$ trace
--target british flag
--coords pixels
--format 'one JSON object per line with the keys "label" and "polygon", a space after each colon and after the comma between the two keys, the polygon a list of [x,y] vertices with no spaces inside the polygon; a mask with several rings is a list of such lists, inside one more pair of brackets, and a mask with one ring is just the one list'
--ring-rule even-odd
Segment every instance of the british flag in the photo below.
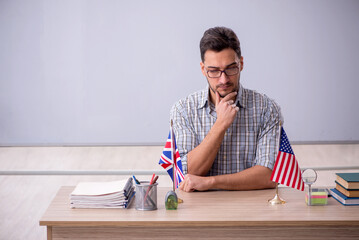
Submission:
{"label": "british flag", "polygon": [[281,129],[281,135],[279,151],[277,157],[272,173],[271,178],[272,181],[303,191],[304,191],[304,183],[302,179],[301,170],[296,159],[293,151],[283,127]]}
{"label": "british flag", "polygon": [[[164,149],[160,159],[159,164],[167,171],[171,178],[174,183],[175,188],[178,188],[181,181],[182,182],[184,178],[184,177],[182,169],[182,164],[180,156],[177,147],[172,127],[171,126],[168,138]],[[173,169],[175,169],[175,174],[173,174]],[[175,179],[173,179],[173,175],[175,175]]]}

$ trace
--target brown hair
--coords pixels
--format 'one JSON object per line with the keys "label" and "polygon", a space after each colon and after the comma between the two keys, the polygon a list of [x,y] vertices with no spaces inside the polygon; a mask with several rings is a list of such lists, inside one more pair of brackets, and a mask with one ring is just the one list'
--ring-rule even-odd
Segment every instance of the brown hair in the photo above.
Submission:
{"label": "brown hair", "polygon": [[241,55],[240,43],[238,39],[238,38],[232,29],[224,27],[215,27],[209,29],[205,31],[202,38],[201,37],[200,46],[200,50],[202,62],[204,62],[204,56],[206,51],[208,50],[212,50],[218,52],[222,51],[223,49],[230,48],[234,50],[237,54],[240,59]]}

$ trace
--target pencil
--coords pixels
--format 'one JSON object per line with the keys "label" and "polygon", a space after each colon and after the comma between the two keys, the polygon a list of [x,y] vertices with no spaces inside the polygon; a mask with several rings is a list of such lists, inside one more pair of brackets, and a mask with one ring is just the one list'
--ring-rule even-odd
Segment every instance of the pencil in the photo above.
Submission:
{"label": "pencil", "polygon": [[146,202],[148,194],[152,184],[153,184],[153,181],[155,177],[155,174],[153,174],[150,182],[150,185],[146,192],[144,200]]}

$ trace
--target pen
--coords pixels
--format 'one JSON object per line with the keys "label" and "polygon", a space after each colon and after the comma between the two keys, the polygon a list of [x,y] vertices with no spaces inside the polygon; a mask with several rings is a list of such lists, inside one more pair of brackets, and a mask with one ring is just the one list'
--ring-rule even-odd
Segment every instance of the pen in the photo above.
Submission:
{"label": "pen", "polygon": [[136,184],[140,184],[140,183],[136,178],[134,175],[132,176]]}
{"label": "pen", "polygon": [[157,179],[158,181],[159,176],[155,176],[155,177],[152,184],[156,183]]}

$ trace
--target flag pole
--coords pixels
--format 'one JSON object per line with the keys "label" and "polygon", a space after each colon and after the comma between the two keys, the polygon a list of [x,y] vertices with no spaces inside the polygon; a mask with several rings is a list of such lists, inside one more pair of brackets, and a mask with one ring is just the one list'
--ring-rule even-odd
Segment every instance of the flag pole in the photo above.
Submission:
{"label": "flag pole", "polygon": [[[284,204],[286,203],[286,201],[280,198],[278,191],[278,184],[276,181],[276,193],[273,199],[269,199],[268,201],[271,205]],[[282,121],[279,122],[280,131],[278,143],[278,147],[280,147],[280,143],[282,127]],[[279,149],[278,150],[279,152]]]}
{"label": "flag pole", "polygon": [[[176,173],[177,169],[176,165],[178,165],[175,163],[176,159],[175,157],[176,151],[176,147],[174,143],[175,142],[173,138],[173,121],[171,118],[171,139],[172,151],[173,167],[173,192],[176,192],[176,182],[175,184],[176,178]],[[183,200],[177,196],[178,203],[183,203]]]}
{"label": "flag pole", "polygon": [[174,147],[175,149],[173,138],[173,122],[171,118],[171,157],[173,161],[172,171],[173,175],[172,178],[173,176],[173,190],[175,193],[175,178],[176,180],[175,175],[176,177],[175,173],[176,167],[175,169],[175,164]]}

